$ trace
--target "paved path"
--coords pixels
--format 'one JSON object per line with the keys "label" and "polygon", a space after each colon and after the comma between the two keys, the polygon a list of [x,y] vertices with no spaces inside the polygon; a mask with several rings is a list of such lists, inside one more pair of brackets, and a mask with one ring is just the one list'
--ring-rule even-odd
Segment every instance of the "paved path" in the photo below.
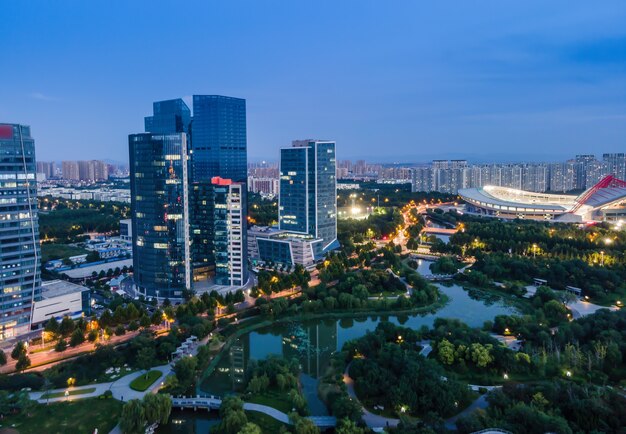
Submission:
{"label": "paved path", "polygon": [[310,414],[316,416],[328,416],[329,414],[326,406],[319,397],[317,390],[319,382],[320,381],[306,374],[302,373],[299,376],[303,394],[307,402]]}
{"label": "paved path", "polygon": [[578,299],[574,301],[567,304],[568,307],[572,312],[574,319],[580,318],[589,315],[596,313],[599,309],[608,309],[614,311],[618,309],[616,306],[607,307],[598,305],[582,300]]}
{"label": "paved path", "polygon": [[486,394],[482,395],[473,402],[466,408],[462,411],[456,415],[450,418],[445,421],[445,425],[446,429],[451,430],[456,430],[456,421],[460,418],[473,412],[478,409],[483,409],[488,408],[489,404],[486,400]]}
{"label": "paved path", "polygon": [[[392,427],[396,427],[400,421],[399,419],[389,418],[369,412],[361,403],[361,407],[363,412],[362,421],[370,428]],[[347,388],[348,394],[351,398],[359,402],[354,389],[354,381],[349,375],[349,370],[350,364],[347,365],[343,376],[343,380]]]}
{"label": "paved path", "polygon": [[161,377],[154,382],[146,391],[141,392],[130,389],[130,384],[134,379],[146,373],[146,371],[140,371],[129,374],[113,382],[101,383],[70,388],[73,391],[91,389],[96,389],[89,393],[65,396],[47,399],[41,397],[46,394],[63,393],[69,388],[55,389],[46,391],[30,392],[30,399],[36,400],[40,403],[69,401],[100,396],[108,389],[112,392],[114,398],[123,401],[127,401],[131,399],[140,399],[148,393],[157,391],[165,377],[171,373],[171,367],[169,364],[151,368],[150,370],[157,370],[162,373]]}

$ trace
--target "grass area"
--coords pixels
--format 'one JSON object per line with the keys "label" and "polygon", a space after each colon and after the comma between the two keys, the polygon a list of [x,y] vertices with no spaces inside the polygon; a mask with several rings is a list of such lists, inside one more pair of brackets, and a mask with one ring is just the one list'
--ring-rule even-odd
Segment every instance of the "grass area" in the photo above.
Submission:
{"label": "grass area", "polygon": [[88,253],[85,249],[69,245],[53,243],[43,243],[41,246],[42,263],[44,264],[51,260],[68,258],[72,256]]}
{"label": "grass area", "polygon": [[274,408],[287,414],[291,412],[292,408],[287,397],[287,393],[274,390],[268,390],[267,392],[260,394],[256,394],[244,399],[248,402],[269,406]]}
{"label": "grass area", "polygon": [[[91,388],[79,389],[70,390],[69,393],[70,396],[88,394],[93,392],[97,389],[94,387]],[[50,399],[54,398],[63,397],[65,396],[65,391],[61,392],[47,393],[41,396],[41,399]]]}
{"label": "grass area", "polygon": [[259,426],[264,434],[272,434],[279,433],[283,427],[288,428],[288,426],[269,416],[265,414],[257,412],[251,411],[245,411],[248,421],[254,423]]}
{"label": "grass area", "polygon": [[155,370],[151,370],[146,373],[141,375],[133,380],[130,384],[130,388],[134,390],[142,392],[148,389],[156,380],[160,378],[162,374],[161,371]]}
{"label": "grass area", "polygon": [[13,428],[21,434],[37,434],[41,433],[54,434],[79,433],[92,433],[97,429],[99,433],[108,433],[115,427],[120,417],[123,404],[115,399],[86,399],[70,402],[55,403],[48,405],[38,405],[27,415],[7,416],[0,422],[0,428]]}

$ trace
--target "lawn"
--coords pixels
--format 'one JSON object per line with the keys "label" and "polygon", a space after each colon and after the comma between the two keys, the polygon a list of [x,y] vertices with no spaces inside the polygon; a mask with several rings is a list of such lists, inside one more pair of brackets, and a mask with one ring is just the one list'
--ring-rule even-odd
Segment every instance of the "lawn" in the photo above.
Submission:
{"label": "lawn", "polygon": [[259,426],[264,434],[272,434],[281,432],[281,427],[288,427],[288,426],[269,416],[265,414],[259,412],[251,411],[245,411],[248,421],[254,423]]}
{"label": "lawn", "polygon": [[82,433],[93,433],[97,427],[99,433],[109,433],[119,421],[123,404],[115,399],[86,399],[70,402],[57,403],[46,405],[38,405],[26,415],[12,416],[5,417],[0,423],[1,428],[13,427],[21,434],[35,434],[44,433],[51,434]]}
{"label": "lawn", "polygon": [[133,380],[130,384],[130,388],[134,390],[142,392],[146,390],[162,375],[161,371],[156,370],[152,370],[146,373],[148,374],[143,374]]}
{"label": "lawn", "polygon": [[44,264],[51,260],[68,258],[72,256],[88,253],[85,249],[69,245],[53,243],[44,243],[41,245],[42,263]]}
{"label": "lawn", "polygon": [[[93,392],[97,389],[94,387],[92,388],[81,389],[75,390],[70,390],[69,393],[70,396],[86,394],[88,394]],[[41,399],[50,399],[54,398],[63,397],[65,396],[65,392],[63,391],[64,392],[47,393],[41,396]]]}
{"label": "lawn", "polygon": [[286,392],[279,392],[274,390],[270,390],[260,394],[256,394],[244,399],[248,402],[269,406],[274,408],[287,414],[291,412],[292,408],[289,402]]}

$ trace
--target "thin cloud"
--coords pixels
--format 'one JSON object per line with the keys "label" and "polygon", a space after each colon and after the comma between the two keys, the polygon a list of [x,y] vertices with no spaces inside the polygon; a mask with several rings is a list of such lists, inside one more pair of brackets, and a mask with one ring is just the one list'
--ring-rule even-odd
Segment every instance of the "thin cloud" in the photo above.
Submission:
{"label": "thin cloud", "polygon": [[58,98],[52,97],[39,92],[32,92],[29,96],[30,96],[30,98],[42,101],[46,101],[50,102],[54,101],[58,101]]}

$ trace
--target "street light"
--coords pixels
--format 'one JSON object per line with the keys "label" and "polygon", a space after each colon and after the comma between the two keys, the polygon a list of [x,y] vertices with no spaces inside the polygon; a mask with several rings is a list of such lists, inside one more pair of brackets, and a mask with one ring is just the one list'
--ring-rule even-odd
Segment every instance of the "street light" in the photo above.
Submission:
{"label": "street light", "polygon": [[603,251],[599,252],[601,253],[601,266],[605,265],[604,264],[604,256],[605,252]]}

